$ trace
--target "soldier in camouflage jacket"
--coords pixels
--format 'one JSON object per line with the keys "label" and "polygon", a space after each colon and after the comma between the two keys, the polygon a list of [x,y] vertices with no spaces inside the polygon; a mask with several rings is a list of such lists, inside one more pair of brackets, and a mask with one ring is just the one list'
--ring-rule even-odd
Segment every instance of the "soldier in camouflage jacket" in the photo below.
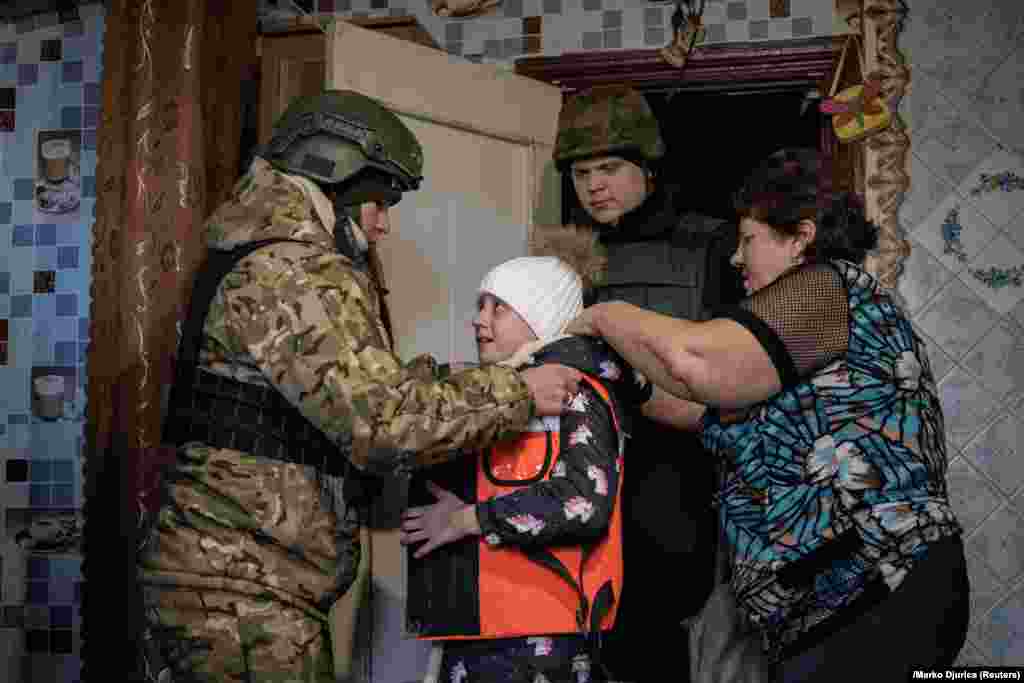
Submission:
{"label": "soldier in camouflage jacket", "polygon": [[[334,681],[327,614],[332,604],[352,583],[359,560],[358,511],[365,503],[367,474],[400,474],[453,456],[457,449],[482,447],[526,427],[533,416],[561,414],[563,401],[577,389],[579,372],[561,365],[516,372],[500,365],[468,370],[440,380],[438,363],[424,355],[404,364],[395,355],[381,316],[381,295],[367,270],[367,247],[388,231],[387,207],[418,185],[423,158],[416,138],[394,114],[357,93],[331,91],[295,102],[276,125],[273,139],[206,224],[204,236],[211,254],[197,281],[169,409],[165,439],[181,445],[178,461],[163,476],[163,505],[144,533],[139,562],[146,612],[143,654],[151,680],[304,683]],[[195,359],[189,368],[189,337],[195,337]]]}

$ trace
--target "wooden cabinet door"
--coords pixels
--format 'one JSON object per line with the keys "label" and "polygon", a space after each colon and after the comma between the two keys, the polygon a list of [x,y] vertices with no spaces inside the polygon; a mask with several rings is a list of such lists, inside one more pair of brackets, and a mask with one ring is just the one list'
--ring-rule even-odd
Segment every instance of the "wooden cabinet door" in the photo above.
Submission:
{"label": "wooden cabinet door", "polygon": [[[265,144],[269,139],[273,124],[295,97],[316,94],[325,87],[327,33],[314,23],[298,23],[293,30],[259,36],[259,49],[262,81],[259,111],[258,134],[259,144]],[[392,17],[352,18],[344,21],[407,41],[431,47],[438,48],[431,36],[411,14]]]}
{"label": "wooden cabinet door", "polygon": [[[562,95],[558,88],[487,65],[474,64],[435,49],[341,22],[328,34],[327,86],[357,91],[377,99],[398,113],[420,139],[425,157],[424,181],[418,191],[407,193],[392,212],[392,232],[380,250],[390,294],[389,300],[399,355],[406,359],[421,353],[431,353],[440,360],[477,360],[471,325],[479,283],[487,270],[505,260],[526,254],[532,224],[560,221],[559,184],[551,159]],[[394,524],[372,530],[372,657],[368,674],[372,681],[420,681],[427,666],[429,645],[404,637],[405,558]],[[375,519],[397,520],[396,511],[375,511]]]}
{"label": "wooden cabinet door", "polygon": [[261,72],[258,133],[258,144],[263,145],[269,141],[274,123],[293,99],[300,96],[317,94],[324,89],[326,71],[325,58],[325,36],[318,30],[275,35],[261,36]]}

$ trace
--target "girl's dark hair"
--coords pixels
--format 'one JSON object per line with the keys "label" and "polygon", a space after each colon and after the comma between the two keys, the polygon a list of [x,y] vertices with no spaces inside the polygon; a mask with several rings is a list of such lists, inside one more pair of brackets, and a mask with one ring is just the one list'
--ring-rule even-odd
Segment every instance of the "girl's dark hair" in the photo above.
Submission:
{"label": "girl's dark hair", "polygon": [[734,197],[734,205],[739,219],[748,218],[767,224],[780,236],[796,236],[801,220],[813,220],[816,225],[816,236],[804,253],[806,261],[811,263],[840,259],[862,264],[867,253],[877,247],[878,227],[867,219],[860,198],[854,193],[828,193],[823,190],[820,153],[815,149],[797,148],[780,150],[755,167]]}

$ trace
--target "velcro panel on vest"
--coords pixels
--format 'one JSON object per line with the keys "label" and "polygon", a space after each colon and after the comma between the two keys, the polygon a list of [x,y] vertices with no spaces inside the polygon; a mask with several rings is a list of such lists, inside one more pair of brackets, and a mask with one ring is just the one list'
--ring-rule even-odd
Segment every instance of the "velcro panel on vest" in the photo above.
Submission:
{"label": "velcro panel on vest", "polygon": [[703,279],[708,251],[703,247],[681,247],[661,240],[654,241],[608,244],[607,249],[608,263],[605,281],[596,294],[597,301],[622,300],[658,313],[697,320],[703,318]]}
{"label": "velcro panel on vest", "polygon": [[697,285],[697,267],[688,257],[688,250],[683,250],[673,246],[670,242],[663,240],[651,241],[614,243],[607,245],[608,264],[605,285],[628,285],[639,284],[693,287]]}
{"label": "velcro panel on vest", "polygon": [[[479,572],[478,537],[471,536],[437,549],[420,559],[413,559],[413,552],[421,545],[407,546],[407,574],[406,629],[408,633],[427,638],[480,633],[479,598]],[[476,481],[476,458],[467,455],[413,474],[409,490],[409,506],[416,507],[433,504],[437,501],[426,488],[426,481],[431,481],[467,502],[477,502]]]}

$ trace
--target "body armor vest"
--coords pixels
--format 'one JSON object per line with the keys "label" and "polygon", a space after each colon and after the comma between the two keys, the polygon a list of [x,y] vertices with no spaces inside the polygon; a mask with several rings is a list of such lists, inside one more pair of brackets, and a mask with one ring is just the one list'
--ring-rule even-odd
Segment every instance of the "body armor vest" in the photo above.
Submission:
{"label": "body armor vest", "polygon": [[621,300],[661,314],[693,320],[704,320],[704,295],[708,253],[706,245],[697,243],[688,234],[672,239],[631,242],[616,242],[606,245],[608,261],[604,284],[593,293],[593,303],[615,300]]}
{"label": "body armor vest", "polygon": [[[407,604],[407,630],[425,639],[476,639],[578,633],[594,638],[614,625],[623,578],[620,493],[623,471],[622,449],[620,445],[617,466],[621,476],[607,532],[599,540],[582,543],[567,541],[547,547],[491,546],[480,535],[440,548],[422,559],[410,559]],[[526,431],[472,456],[430,469],[430,479],[469,502],[481,502],[510,493],[519,488],[550,479],[559,457],[560,439],[557,420],[552,428],[546,420],[544,431]],[[614,398],[600,381],[586,374],[583,379],[601,396],[618,432],[622,433]],[[431,497],[416,477],[411,495],[412,504],[427,503]]]}
{"label": "body armor vest", "polygon": [[[715,489],[715,465],[697,436],[649,420],[636,409],[630,411],[632,434],[625,455],[635,466],[623,493],[626,536],[641,535],[645,538],[634,542],[626,562],[656,562],[667,567],[680,563],[686,566],[688,581],[663,604],[681,618],[699,610],[712,586],[716,522],[712,506],[712,493]],[[670,197],[656,195],[609,232],[602,231],[608,260],[605,280],[590,296],[587,304],[621,300],[657,313],[693,321],[707,320],[717,300],[711,262],[717,231],[725,222],[697,214],[681,215],[672,211]],[[626,623],[641,617],[625,615],[622,628],[640,628]],[[632,594],[650,596],[643,587],[632,589]]]}
{"label": "body armor vest", "polygon": [[343,498],[349,510],[365,507],[379,489],[380,481],[357,470],[350,462],[351,443],[337,443],[329,439],[274,388],[246,383],[199,368],[199,358],[205,322],[212,301],[222,280],[238,262],[257,249],[275,243],[295,240],[271,239],[245,244],[229,252],[210,251],[195,281],[188,314],[184,323],[168,410],[163,429],[163,441],[174,446],[193,441],[220,448],[230,448],[257,456],[315,467],[325,497],[330,499],[333,494],[322,477],[323,473],[343,479]]}

